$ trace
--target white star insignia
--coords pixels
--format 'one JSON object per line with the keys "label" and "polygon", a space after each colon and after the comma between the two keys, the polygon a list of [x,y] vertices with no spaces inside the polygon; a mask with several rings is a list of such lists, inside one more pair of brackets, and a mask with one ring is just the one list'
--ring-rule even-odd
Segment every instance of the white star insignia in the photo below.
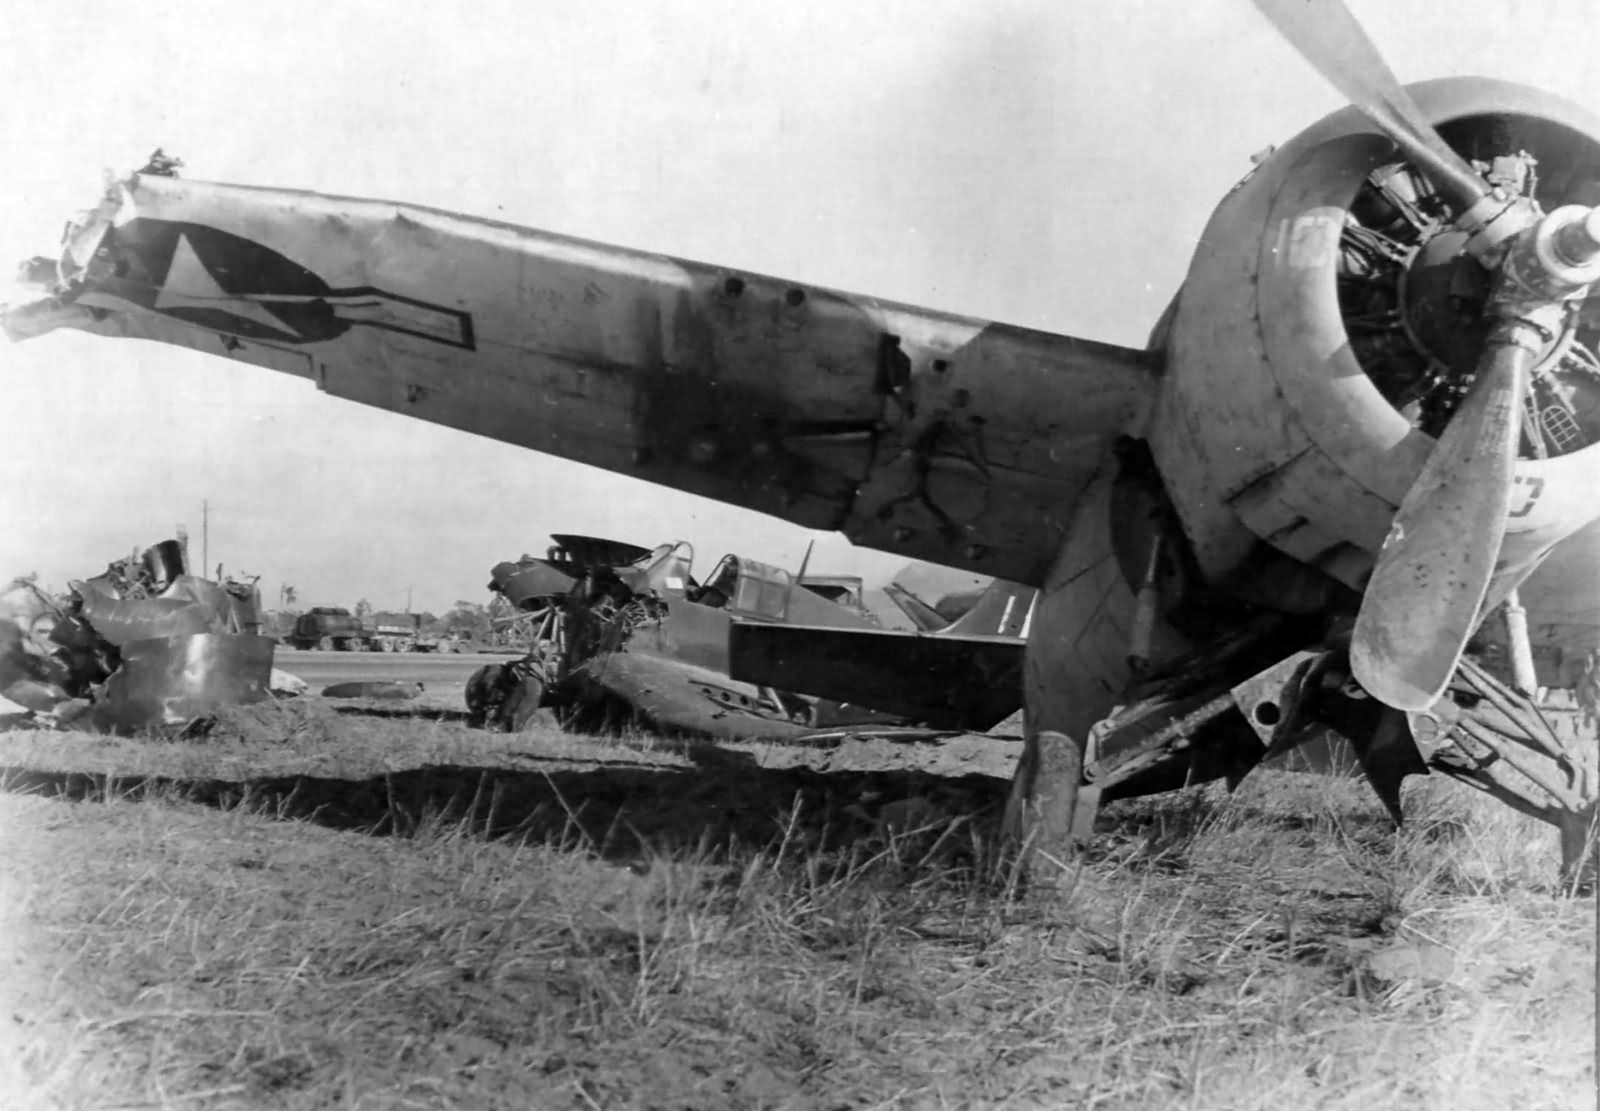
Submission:
{"label": "white star insignia", "polygon": [[199,258],[186,236],[180,235],[166,278],[154,304],[155,310],[169,310],[175,308],[202,308],[219,310],[285,335],[298,338],[298,333],[261,304],[248,298],[230,294],[223,289]]}

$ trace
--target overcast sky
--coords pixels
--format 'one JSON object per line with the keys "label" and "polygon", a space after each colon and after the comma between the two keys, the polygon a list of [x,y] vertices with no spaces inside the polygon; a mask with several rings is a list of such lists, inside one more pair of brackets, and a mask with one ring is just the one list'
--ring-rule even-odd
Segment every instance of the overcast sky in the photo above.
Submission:
{"label": "overcast sky", "polygon": [[[1339,97],[1281,43],[1246,0],[1092,3],[815,0],[793,6],[737,0],[559,4],[512,0],[455,5],[345,0],[239,3],[10,0],[0,55],[0,263],[54,250],[62,220],[97,199],[102,167],[136,168],[156,145],[187,160],[185,176],[404,200],[1105,341],[1139,345],[1180,280],[1208,212],[1259,151],[1340,105]],[[459,597],[482,601],[490,565],[546,546],[548,532],[588,532],[646,544],[683,536],[695,544],[703,570],[726,550],[794,566],[813,535],[777,521],[328,397],[301,380],[170,348],[63,333],[0,349],[6,416],[0,458],[0,579],[35,569],[57,585],[187,522],[198,554],[202,499],[211,502],[210,562],[260,574],[269,600],[287,580],[307,604],[354,601],[440,610]],[[1599,18],[1591,0],[1365,1],[1352,5],[1403,80],[1476,72],[1541,85],[1596,109],[1600,96]],[[882,577],[900,562],[820,536],[812,569]]]}

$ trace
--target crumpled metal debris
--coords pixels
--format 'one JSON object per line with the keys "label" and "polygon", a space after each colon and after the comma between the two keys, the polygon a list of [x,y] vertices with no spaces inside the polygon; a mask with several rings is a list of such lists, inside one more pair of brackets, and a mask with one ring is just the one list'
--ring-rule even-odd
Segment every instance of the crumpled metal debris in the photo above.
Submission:
{"label": "crumpled metal debris", "polygon": [[126,733],[187,725],[223,706],[266,699],[270,687],[274,640],[261,634],[259,593],[253,581],[218,583],[189,574],[183,544],[171,539],[110,564],[102,575],[70,583],[70,594],[56,600],[28,579],[15,579],[8,589],[30,591],[40,612],[26,624],[0,617],[0,696],[32,713],[40,724]]}

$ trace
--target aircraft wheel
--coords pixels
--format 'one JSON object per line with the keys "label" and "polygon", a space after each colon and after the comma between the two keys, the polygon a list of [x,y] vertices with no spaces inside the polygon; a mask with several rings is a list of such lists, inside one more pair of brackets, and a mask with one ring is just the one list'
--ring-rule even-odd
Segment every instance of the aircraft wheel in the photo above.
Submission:
{"label": "aircraft wheel", "polygon": [[513,688],[500,708],[499,719],[507,732],[519,732],[541,719],[546,688],[544,682],[539,678],[530,676],[524,679]]}
{"label": "aircraft wheel", "polygon": [[502,665],[486,665],[473,672],[466,683],[465,700],[468,713],[468,727],[481,728],[489,724],[490,713],[495,713],[498,722],[497,706],[492,705],[494,691],[500,680]]}

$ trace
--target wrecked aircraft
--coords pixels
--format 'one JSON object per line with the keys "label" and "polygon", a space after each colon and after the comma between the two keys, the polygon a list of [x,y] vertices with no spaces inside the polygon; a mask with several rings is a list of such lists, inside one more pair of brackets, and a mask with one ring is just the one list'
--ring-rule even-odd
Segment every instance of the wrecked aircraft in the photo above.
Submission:
{"label": "wrecked aircraft", "polygon": [[71,582],[66,597],[55,599],[29,579],[14,580],[10,588],[30,592],[38,612],[27,624],[0,618],[0,696],[25,709],[41,724],[123,733],[186,725],[223,706],[265,699],[273,680],[273,640],[261,634],[259,591],[253,581],[212,581],[190,574],[182,543],[168,540],[114,562],[94,578]]}
{"label": "wrecked aircraft", "polygon": [[[905,666],[908,641],[927,643],[935,639],[884,631],[862,605],[860,581],[852,576],[807,576],[736,555],[723,556],[704,583],[693,577],[693,549],[683,541],[650,548],[588,537],[558,535],[546,556],[498,564],[488,585],[532,625],[530,653],[519,661],[482,667],[467,685],[471,722],[517,729],[542,708],[561,712],[619,706],[659,729],[732,738],[794,736],[816,728],[875,727],[910,720],[938,728],[984,730],[1013,713],[1021,704],[1022,615],[1033,599],[1031,589],[1006,586],[996,591],[994,605],[1017,613],[1010,635],[984,639],[966,637],[966,627],[952,627],[937,642],[958,665],[939,674],[919,656]],[[839,679],[852,668],[802,668],[800,657],[820,650],[822,659],[835,659],[841,647],[881,646],[878,669],[855,668],[853,684]],[[973,624],[988,619],[988,608],[979,606]]]}
{"label": "wrecked aircraft", "polygon": [[[1600,119],[1557,95],[1506,81],[1457,76],[1402,86],[1343,3],[1255,0],[1270,22],[1352,103],[1267,151],[1221,199],[1195,249],[1184,282],[1139,349],[992,322],[421,207],[287,190],[176,180],[167,166],[109,182],[94,210],[69,225],[58,255],[24,265],[45,296],[3,313],[5,331],[18,340],[62,328],[171,344],[305,378],[331,394],[742,506],[872,548],[1039,587],[1025,670],[1027,736],[1005,823],[1019,845],[1065,859],[1105,797],[1241,775],[1271,752],[1331,728],[1349,739],[1378,795],[1397,813],[1402,780],[1428,771],[1449,775],[1559,826],[1569,872],[1597,826],[1593,735],[1572,744],[1542,725],[1540,690],[1576,673],[1563,660],[1595,649],[1600,457]],[[1473,636],[1504,621],[1509,667],[1494,675],[1472,653]],[[649,632],[609,659],[636,663]]]}

